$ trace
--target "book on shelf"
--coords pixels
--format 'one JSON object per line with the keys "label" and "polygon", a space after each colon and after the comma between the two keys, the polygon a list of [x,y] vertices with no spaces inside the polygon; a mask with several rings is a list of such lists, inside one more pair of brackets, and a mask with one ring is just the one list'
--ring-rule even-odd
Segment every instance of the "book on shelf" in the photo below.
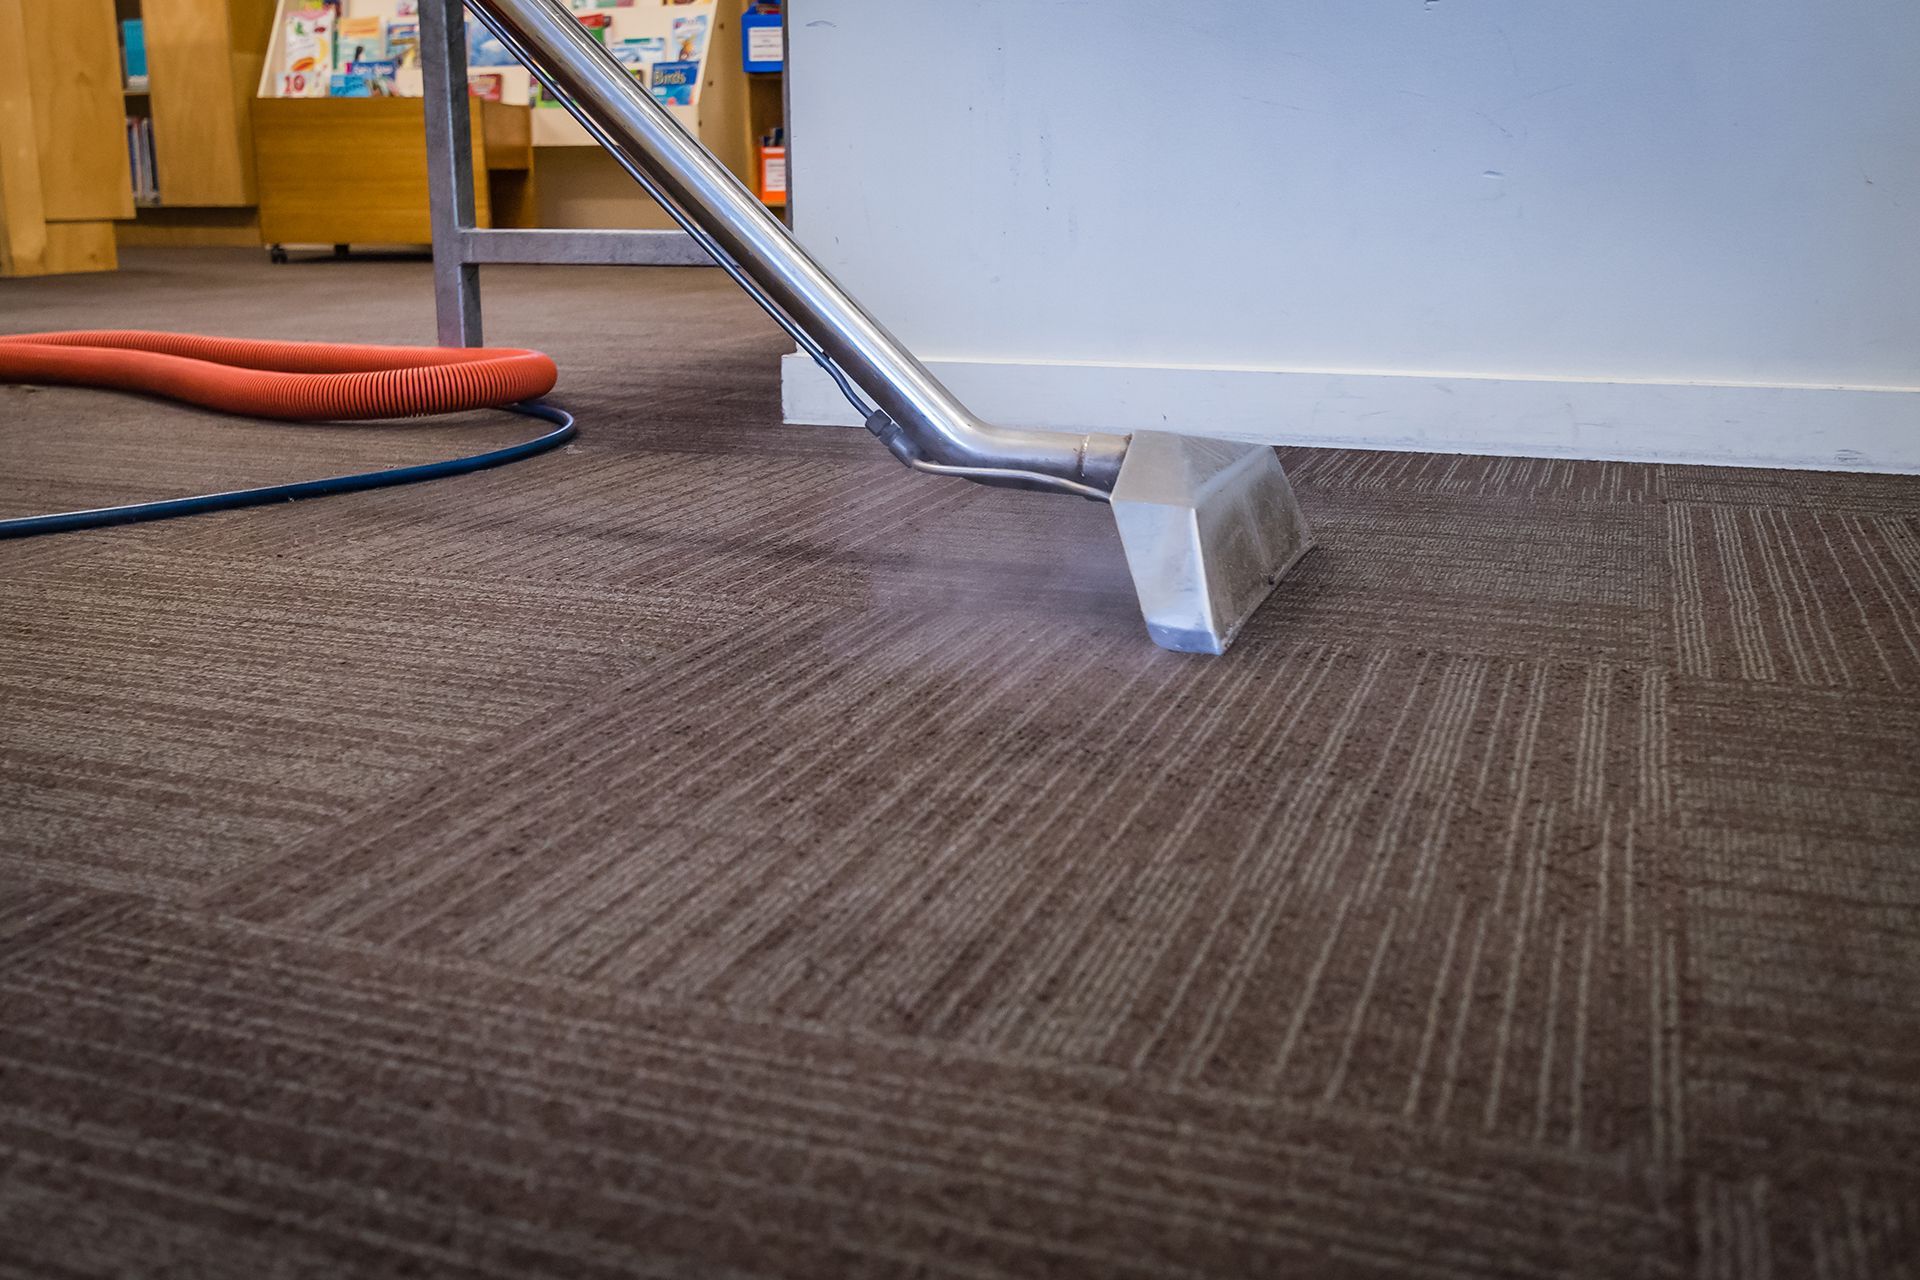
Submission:
{"label": "book on shelf", "polygon": [[[258,90],[263,96],[290,97],[418,96],[421,92],[419,0],[279,0],[274,41]],[[711,54],[717,20],[713,0],[562,0],[579,23],[662,102],[691,107],[700,99],[705,59]],[[474,94],[514,104],[553,105],[526,68],[479,21],[465,17],[469,87]],[[770,8],[773,0],[758,0],[759,7]]]}
{"label": "book on shelf", "polygon": [[340,73],[353,63],[383,61],[387,56],[386,20],[376,15],[372,16],[340,18],[335,25],[333,70]]}
{"label": "book on shelf", "polygon": [[159,195],[151,119],[143,116],[126,118],[126,135],[131,185],[136,204],[151,205],[159,203]]}
{"label": "book on shelf", "polygon": [[672,53],[674,61],[699,63],[705,56],[710,15],[702,13],[675,17],[672,23]]}
{"label": "book on shelf", "polygon": [[641,36],[625,38],[609,46],[614,55],[642,85],[650,84],[651,67],[665,59],[667,38],[659,36]]}
{"label": "book on shelf", "polygon": [[578,13],[574,16],[581,26],[586,29],[595,40],[604,46],[608,43],[608,39],[614,17],[609,13],[593,12],[591,13]]}
{"label": "book on shelf", "polygon": [[418,61],[419,29],[417,22],[395,22],[388,25],[386,36],[386,57],[401,66],[410,67]]}
{"label": "book on shelf", "polygon": [[124,83],[128,90],[144,90],[148,84],[148,71],[143,21],[139,19],[130,19],[120,22]]}
{"label": "book on shelf", "polygon": [[329,89],[329,96],[357,98],[395,96],[398,65],[389,60],[351,62],[331,75]]}
{"label": "book on shelf", "polygon": [[287,18],[282,36],[283,52],[279,89],[281,97],[314,97],[327,95],[333,66],[333,9],[319,7],[295,11]]}
{"label": "book on shelf", "polygon": [[519,65],[517,59],[489,30],[479,23],[469,20],[466,27],[467,47],[467,60],[469,68],[510,67]]}
{"label": "book on shelf", "polygon": [[674,61],[658,63],[653,67],[650,88],[656,100],[665,105],[692,105],[701,67],[698,62]]}

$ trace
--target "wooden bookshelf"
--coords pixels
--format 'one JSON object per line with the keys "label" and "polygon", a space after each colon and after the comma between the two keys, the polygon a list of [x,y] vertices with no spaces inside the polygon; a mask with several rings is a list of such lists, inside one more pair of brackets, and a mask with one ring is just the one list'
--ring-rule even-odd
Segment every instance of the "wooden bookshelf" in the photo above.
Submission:
{"label": "wooden bookshelf", "polygon": [[120,66],[113,0],[64,0],[56,6],[40,0],[0,0],[0,275],[16,276],[113,269],[117,261],[112,220],[134,214],[123,125]]}
{"label": "wooden bookshelf", "polygon": [[[259,97],[254,106],[262,244],[424,244],[430,239],[421,102],[418,98],[353,99]],[[477,218],[481,227],[668,228],[676,225],[559,106],[530,107],[475,100],[475,193]],[[758,137],[781,113],[778,76],[749,76],[741,66],[739,18],[747,0],[708,0],[687,10],[712,14],[697,102],[669,109],[749,186],[758,180]],[[280,47],[277,30],[257,89],[272,93]],[[375,4],[347,0],[347,13],[371,13]],[[362,164],[340,164],[346,156],[364,157]],[[525,71],[511,68],[524,86]],[[474,67],[482,76],[496,69]]]}
{"label": "wooden bookshelf", "polygon": [[[273,0],[0,0],[0,274],[112,269],[118,244],[419,243],[428,239],[420,100],[255,99],[277,19]],[[498,226],[670,226],[666,216],[560,111],[476,103],[477,200],[486,223]],[[738,22],[744,0],[717,0],[697,106],[676,109],[702,141],[751,186],[758,180],[758,139],[780,118],[779,76],[746,74],[740,64]],[[123,125],[131,114],[151,117],[159,202],[135,208]],[[148,86],[132,90],[123,81],[117,23],[132,17],[145,24]],[[330,171],[343,157],[364,155],[365,163]],[[256,136],[257,118],[270,115],[266,138]]]}
{"label": "wooden bookshelf", "polygon": [[[785,125],[784,72],[748,74],[744,76],[747,84],[745,127],[745,145],[752,164],[758,166],[761,139]],[[750,169],[747,181],[755,190],[759,190],[757,169]],[[785,207],[785,198],[767,203],[777,207]]]}
{"label": "wooden bookshelf", "polygon": [[227,209],[249,206],[256,202],[250,115],[253,93],[271,36],[276,0],[113,0],[118,20],[143,20],[149,78],[145,91],[123,89],[127,115],[147,115],[152,121],[155,164],[160,207]]}
{"label": "wooden bookshelf", "polygon": [[[759,138],[783,120],[784,108],[780,74],[747,74],[740,53],[740,20],[749,0],[717,0],[712,6],[712,27],[701,71],[701,91],[694,106],[671,108],[690,132],[749,187],[758,190]],[[664,229],[677,225],[563,109],[548,107],[535,110],[534,139],[542,179],[539,192],[540,225],[562,227],[604,227]]]}
{"label": "wooden bookshelf", "polygon": [[122,86],[125,116],[151,119],[157,201],[138,202],[131,220],[119,223],[116,236],[121,245],[258,244],[251,118],[253,91],[271,34],[276,0],[111,0],[117,20],[141,19],[145,33],[148,73],[145,87]]}
{"label": "wooden bookshelf", "polygon": [[137,0],[145,24],[156,163],[161,206],[232,207],[255,203],[251,114],[253,94],[269,40],[275,8],[274,0]]}

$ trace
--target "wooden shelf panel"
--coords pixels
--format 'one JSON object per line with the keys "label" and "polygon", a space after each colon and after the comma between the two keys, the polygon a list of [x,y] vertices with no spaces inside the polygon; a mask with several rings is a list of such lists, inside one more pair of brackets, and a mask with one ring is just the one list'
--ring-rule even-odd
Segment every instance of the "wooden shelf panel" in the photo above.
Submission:
{"label": "wooden shelf panel", "polygon": [[[321,244],[350,243],[426,244],[431,240],[423,100],[415,98],[268,98],[254,103],[254,123],[260,198],[260,235],[265,243]],[[471,113],[477,225],[493,225],[489,188],[490,154],[503,154],[525,171],[527,144],[512,141],[527,136],[529,108],[490,103]],[[488,135],[497,140],[490,153]]]}
{"label": "wooden shelf panel", "polygon": [[27,63],[43,193],[43,216],[49,221],[108,220],[133,216],[131,182],[125,143],[117,31],[112,0],[65,0],[57,6],[28,0],[24,7],[24,52]]}
{"label": "wooden shelf panel", "polygon": [[159,185],[163,201],[170,206],[244,206],[254,202],[254,175],[249,116],[250,98],[272,20],[273,0],[142,0],[149,68],[149,93]]}

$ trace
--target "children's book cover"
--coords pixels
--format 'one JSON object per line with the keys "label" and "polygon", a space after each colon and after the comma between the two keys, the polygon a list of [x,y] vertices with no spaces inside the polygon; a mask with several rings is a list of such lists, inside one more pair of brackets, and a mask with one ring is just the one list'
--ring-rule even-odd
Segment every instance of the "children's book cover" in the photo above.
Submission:
{"label": "children's book cover", "polygon": [[354,62],[383,60],[387,57],[385,20],[379,16],[342,18],[335,23],[335,70],[343,71]]}
{"label": "children's book cover", "polygon": [[607,44],[613,16],[611,13],[592,12],[590,13],[576,13],[575,18],[603,46]]}
{"label": "children's book cover", "polygon": [[417,22],[394,22],[389,25],[386,38],[387,47],[386,58],[405,66],[411,66],[418,60],[419,30]]}
{"label": "children's book cover", "polygon": [[708,33],[709,15],[703,14],[674,17],[672,27],[672,53],[675,61],[698,62],[704,58]]}
{"label": "children's book cover", "polygon": [[470,20],[467,24],[468,56],[468,66],[473,67],[517,66],[517,59],[483,25]]}
{"label": "children's book cover", "polygon": [[657,63],[665,60],[666,50],[666,38],[659,36],[626,37],[608,46],[618,60],[627,67],[630,73],[643,84],[649,84],[651,68]]}
{"label": "children's book cover", "polygon": [[398,71],[398,64],[391,59],[349,62],[333,79],[339,80],[343,74],[350,78],[365,81],[367,94],[355,94],[350,96],[395,96]]}
{"label": "children's book cover", "polygon": [[287,19],[283,42],[283,58],[280,88],[281,96],[294,97],[323,96],[327,95],[332,67],[334,13],[328,8],[311,8],[294,12]]}
{"label": "children's book cover", "polygon": [[698,62],[674,61],[655,64],[652,71],[651,90],[656,100],[666,105],[692,105],[700,69]]}

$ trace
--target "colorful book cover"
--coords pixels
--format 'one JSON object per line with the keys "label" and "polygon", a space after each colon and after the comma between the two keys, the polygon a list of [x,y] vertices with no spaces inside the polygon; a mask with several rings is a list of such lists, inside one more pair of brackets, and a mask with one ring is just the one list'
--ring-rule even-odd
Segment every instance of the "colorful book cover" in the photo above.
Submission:
{"label": "colorful book cover", "polygon": [[643,84],[650,84],[650,72],[653,65],[665,59],[666,41],[664,37],[657,36],[627,37],[609,46],[615,57]]}
{"label": "colorful book cover", "polygon": [[152,122],[150,117],[141,117],[135,120],[134,138],[138,154],[138,197],[145,203],[156,204],[160,201],[153,141]]}
{"label": "colorful book cover", "polygon": [[158,204],[159,197],[152,145],[151,120],[145,117],[129,117],[126,122],[126,132],[134,200],[142,204]]}
{"label": "colorful book cover", "polygon": [[339,71],[356,62],[385,60],[386,46],[385,20],[378,16],[345,18],[338,20],[335,26],[335,47],[334,70]]}
{"label": "colorful book cover", "polygon": [[337,98],[368,98],[376,96],[370,77],[362,74],[346,72],[337,72],[331,75],[329,82],[329,96]]}
{"label": "colorful book cover", "polygon": [[147,83],[148,73],[143,21],[139,19],[130,19],[121,22],[123,62],[125,79],[129,87],[141,87]]}
{"label": "colorful book cover", "polygon": [[660,62],[653,67],[650,89],[656,100],[666,105],[692,105],[700,71],[699,63],[687,61]]}
{"label": "colorful book cover", "polygon": [[296,11],[288,17],[284,33],[281,95],[294,97],[324,96],[328,93],[333,51],[333,11],[324,7]]}
{"label": "colorful book cover", "polygon": [[346,73],[365,77],[368,81],[374,96],[395,96],[399,64],[391,59],[350,62],[345,69]]}
{"label": "colorful book cover", "polygon": [[575,14],[576,20],[592,34],[595,39],[603,45],[607,44],[612,22],[612,14],[603,12]]}
{"label": "colorful book cover", "polygon": [[705,14],[674,17],[672,27],[672,42],[673,56],[676,61],[699,62],[705,57],[709,20],[709,15]]}
{"label": "colorful book cover", "polygon": [[386,41],[387,45],[386,58],[404,66],[412,65],[418,58],[419,30],[417,22],[395,22],[388,25]]}
{"label": "colorful book cover", "polygon": [[467,24],[468,52],[468,63],[470,67],[512,66],[517,65],[517,60],[486,28],[477,22],[469,20]]}
{"label": "colorful book cover", "polygon": [[504,76],[498,73],[492,73],[469,76],[469,91],[472,96],[483,100],[499,102],[503,100],[504,90]]}

